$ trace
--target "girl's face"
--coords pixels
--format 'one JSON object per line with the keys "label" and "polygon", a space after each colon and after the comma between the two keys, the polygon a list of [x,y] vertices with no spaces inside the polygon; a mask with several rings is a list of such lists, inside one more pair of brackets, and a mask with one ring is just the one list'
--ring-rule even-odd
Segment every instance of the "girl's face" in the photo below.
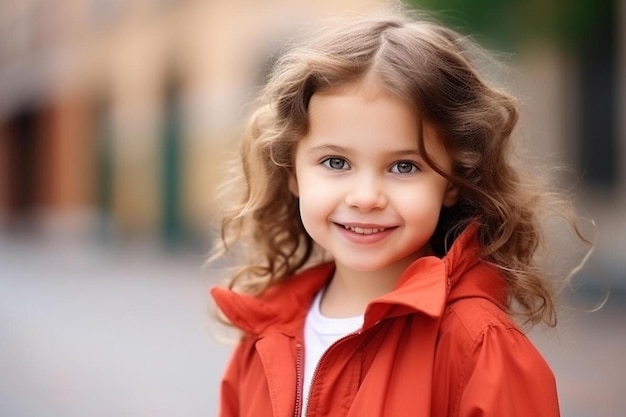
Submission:
{"label": "girl's face", "polygon": [[[292,191],[299,197],[301,217],[305,228],[311,237],[334,257],[338,268],[361,272],[404,269],[417,258],[430,253],[429,242],[437,224],[441,207],[454,205],[457,198],[457,189],[424,162],[418,150],[419,125],[414,111],[409,105],[384,90],[375,83],[360,81],[324,94],[315,94],[309,103],[309,133],[299,142],[295,154],[295,175],[291,184]],[[452,161],[433,129],[425,125],[424,132],[424,145],[431,159],[446,172],[451,172]]]}

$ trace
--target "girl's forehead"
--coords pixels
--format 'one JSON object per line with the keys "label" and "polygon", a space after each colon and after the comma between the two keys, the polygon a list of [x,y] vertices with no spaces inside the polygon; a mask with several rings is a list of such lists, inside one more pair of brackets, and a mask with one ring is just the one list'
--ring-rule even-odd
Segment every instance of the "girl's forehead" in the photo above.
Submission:
{"label": "girl's forehead", "polygon": [[312,96],[307,106],[308,110],[307,118],[310,126],[311,118],[311,102],[316,101],[317,98],[347,96],[357,97],[361,100],[373,103],[381,100],[391,101],[401,105],[406,110],[410,110],[411,118],[419,125],[431,124],[425,118],[419,104],[398,92],[391,86],[387,83],[374,71],[370,71],[362,76],[338,85],[330,86],[317,91]]}
{"label": "girl's forehead", "polygon": [[358,80],[313,96],[310,102],[308,116],[309,120],[308,131],[302,139],[307,143],[303,146],[319,147],[320,143],[338,145],[348,148],[353,147],[366,147],[370,150],[382,149],[386,151],[391,148],[413,149],[419,151],[421,141],[427,153],[446,155],[445,147],[436,128],[423,120],[413,106],[389,91],[386,87],[370,80]]}
{"label": "girl's forehead", "polygon": [[370,98],[375,98],[383,95],[390,96],[394,96],[391,90],[380,77],[372,71],[370,71],[362,76],[352,80],[347,81],[338,85],[328,87],[320,90],[315,93],[323,96],[334,95],[357,94]]}

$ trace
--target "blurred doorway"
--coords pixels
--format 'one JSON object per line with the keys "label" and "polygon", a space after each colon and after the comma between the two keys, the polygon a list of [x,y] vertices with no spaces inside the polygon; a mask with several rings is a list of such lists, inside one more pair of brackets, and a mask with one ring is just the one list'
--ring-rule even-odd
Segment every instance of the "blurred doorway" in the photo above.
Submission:
{"label": "blurred doorway", "polygon": [[39,124],[40,116],[38,110],[33,107],[26,107],[21,109],[5,121],[5,128],[1,139],[3,143],[2,150],[5,154],[2,169],[4,196],[4,210],[6,214],[6,223],[9,231],[33,231],[35,227],[35,212],[40,203],[40,185],[38,181],[42,159],[42,139],[39,133]]}
{"label": "blurred doorway", "polygon": [[97,171],[96,175],[97,203],[97,207],[99,212],[98,233],[99,237],[105,240],[110,239],[113,235],[114,231],[113,210],[113,162],[114,156],[112,111],[110,101],[105,98],[100,98],[95,105],[95,130]]}
{"label": "blurred doorway", "polygon": [[615,87],[618,83],[618,45],[617,41],[618,25],[617,3],[613,0],[601,3],[587,37],[581,43],[579,54],[579,85],[580,91],[579,130],[579,153],[578,164],[582,176],[589,185],[609,191],[617,191],[619,155],[618,134],[618,91]]}
{"label": "blurred doorway", "polygon": [[162,175],[161,184],[162,207],[161,230],[163,240],[168,247],[174,247],[180,245],[184,237],[183,222],[181,208],[181,176],[182,128],[182,121],[180,105],[180,88],[176,78],[170,78],[166,84],[164,95],[164,124],[162,130],[161,147],[162,151],[161,156]]}

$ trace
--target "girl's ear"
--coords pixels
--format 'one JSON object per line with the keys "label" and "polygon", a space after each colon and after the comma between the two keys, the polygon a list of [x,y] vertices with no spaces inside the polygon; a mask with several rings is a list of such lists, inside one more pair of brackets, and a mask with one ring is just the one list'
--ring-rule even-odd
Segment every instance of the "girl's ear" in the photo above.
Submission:
{"label": "girl's ear", "polygon": [[459,197],[459,189],[457,185],[449,181],[447,187],[446,192],[445,192],[442,205],[445,207],[450,207],[454,206],[457,202]]}
{"label": "girl's ear", "polygon": [[291,173],[289,176],[288,181],[288,185],[291,192],[295,197],[299,197],[298,185],[295,173]]}

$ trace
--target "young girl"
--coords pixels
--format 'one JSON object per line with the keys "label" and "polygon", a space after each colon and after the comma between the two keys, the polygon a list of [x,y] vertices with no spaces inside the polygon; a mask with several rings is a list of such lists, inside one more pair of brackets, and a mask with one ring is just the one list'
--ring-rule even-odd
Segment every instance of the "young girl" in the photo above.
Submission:
{"label": "young girl", "polygon": [[211,292],[223,316],[244,334],[223,377],[220,416],[402,416],[423,417],[486,416],[559,416],[555,379],[548,365],[511,318],[512,314],[528,323],[555,322],[552,288],[532,260],[542,237],[537,213],[540,192],[509,163],[510,137],[518,117],[516,100],[486,83],[470,58],[478,49],[457,33],[433,23],[396,15],[345,22],[284,55],[274,68],[242,146],[240,175],[232,183],[244,186],[242,199],[226,214],[221,228],[224,252],[244,243],[248,260],[231,279],[229,289],[215,287]]}

